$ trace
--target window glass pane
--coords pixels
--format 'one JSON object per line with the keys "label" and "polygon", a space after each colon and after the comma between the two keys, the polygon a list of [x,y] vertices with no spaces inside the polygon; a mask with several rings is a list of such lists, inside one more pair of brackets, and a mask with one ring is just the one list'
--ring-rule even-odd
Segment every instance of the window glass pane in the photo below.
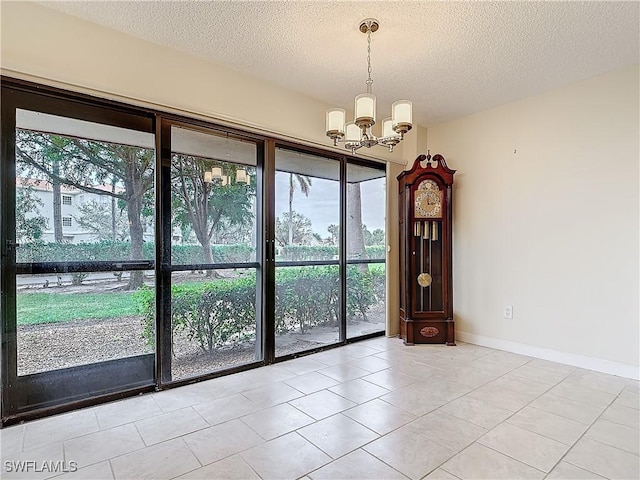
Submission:
{"label": "window glass pane", "polygon": [[[385,227],[386,195],[386,171],[353,164],[347,164],[347,262],[355,260],[375,259],[384,261],[386,254]],[[385,285],[385,263],[373,264],[349,264],[347,270],[347,339],[385,330],[386,324]]]}
{"label": "window glass pane", "polygon": [[137,260],[154,258],[154,135],[115,127],[23,110],[18,110],[16,136],[16,231],[20,246],[17,250],[17,262],[43,262]]}
{"label": "window glass pane", "polygon": [[356,264],[347,266],[347,338],[351,338],[382,331],[386,329],[386,303],[385,294],[386,284],[384,263],[373,263],[371,264]]}
{"label": "window glass pane", "polygon": [[[338,260],[339,256],[340,212],[340,163],[334,160],[284,149],[276,148],[276,262]],[[290,267],[283,267],[276,264],[276,291],[275,306],[276,356],[281,356],[336,343],[339,339],[340,311],[340,292],[339,269],[338,265]]]}
{"label": "window glass pane", "polygon": [[255,261],[256,229],[256,144],[221,134],[199,132],[177,127],[172,127],[172,167],[171,171],[172,213],[172,263],[176,265],[247,262]]}
{"label": "window glass pane", "polygon": [[340,198],[339,175],[340,165],[338,161],[277,148],[276,153],[276,246],[276,261],[338,260],[340,211],[339,206]]}
{"label": "window glass pane", "polygon": [[[65,274],[17,275],[17,320],[18,376],[152,353],[155,351],[154,271],[139,271],[135,272],[98,272]],[[131,291],[127,287],[132,275],[140,276],[143,284],[137,291]]]}
{"label": "window glass pane", "polygon": [[173,341],[172,380],[200,375],[211,372],[261,360],[260,344],[256,339],[258,317],[256,313],[256,269],[230,269],[229,270],[173,272],[171,294]]}
{"label": "window glass pane", "polygon": [[329,266],[281,267],[276,268],[276,295],[275,304],[276,356],[281,356],[335,343],[339,340],[340,310],[339,266],[334,265]]}
{"label": "window glass pane", "polygon": [[384,260],[386,255],[385,230],[386,195],[386,171],[352,164],[347,164],[347,259],[377,259]]}

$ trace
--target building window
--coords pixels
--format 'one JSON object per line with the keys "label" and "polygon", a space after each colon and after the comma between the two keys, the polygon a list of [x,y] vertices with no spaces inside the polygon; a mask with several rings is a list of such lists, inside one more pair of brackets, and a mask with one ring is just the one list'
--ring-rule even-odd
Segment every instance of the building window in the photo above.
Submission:
{"label": "building window", "polygon": [[72,205],[72,197],[69,195],[62,195],[62,204],[65,205]]}
{"label": "building window", "polygon": [[71,227],[72,225],[72,217],[63,217],[62,219],[62,223],[63,227]]}

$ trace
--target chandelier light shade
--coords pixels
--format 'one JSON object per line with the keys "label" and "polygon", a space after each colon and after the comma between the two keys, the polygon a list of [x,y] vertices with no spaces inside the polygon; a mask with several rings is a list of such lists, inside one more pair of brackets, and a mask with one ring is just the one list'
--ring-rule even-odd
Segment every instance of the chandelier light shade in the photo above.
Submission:
{"label": "chandelier light shade", "polygon": [[393,124],[391,116],[382,120],[382,136],[385,137],[389,137],[397,135],[395,131],[394,131],[392,127]]}
{"label": "chandelier light shade", "polygon": [[238,169],[236,173],[236,182],[239,183],[244,183],[248,185],[250,184],[250,176],[245,169]]}
{"label": "chandelier light shade", "polygon": [[376,97],[372,94],[366,93],[356,96],[355,101],[355,123],[360,127],[370,127],[375,124],[376,116]]}
{"label": "chandelier light shade", "polygon": [[346,129],[346,142],[360,142],[360,134],[361,132],[359,127],[353,122],[348,122],[345,127]]}
{"label": "chandelier light shade", "polygon": [[[226,186],[231,185],[231,175],[224,175],[221,167],[214,167],[210,170],[206,170],[204,173],[204,183],[214,183],[215,180],[219,180],[220,186]],[[235,183],[244,183],[249,186],[251,182],[251,176],[245,168],[241,168],[236,171]]]}
{"label": "chandelier light shade", "polygon": [[403,134],[410,130],[412,127],[412,103],[407,100],[401,100],[393,103],[392,106],[392,122],[394,131]]}
{"label": "chandelier light shade", "polygon": [[345,123],[346,113],[344,109],[338,108],[333,108],[328,110],[327,109],[326,122],[326,128],[327,134],[331,133],[330,134],[340,138],[344,137],[345,133]]}
{"label": "chandelier light shade", "polygon": [[334,147],[340,142],[345,142],[345,147],[353,152],[362,147],[370,148],[375,145],[382,145],[388,147],[391,153],[398,143],[403,140],[404,136],[412,127],[412,103],[407,100],[401,100],[392,104],[392,117],[383,119],[381,137],[376,137],[370,129],[376,124],[376,97],[372,94],[371,61],[371,35],[379,29],[379,21],[370,18],[362,21],[358,30],[367,35],[367,57],[368,77],[366,81],[366,93],[355,96],[354,121],[345,123],[346,119],[345,109],[335,108],[328,109],[326,113],[326,135],[334,141]]}

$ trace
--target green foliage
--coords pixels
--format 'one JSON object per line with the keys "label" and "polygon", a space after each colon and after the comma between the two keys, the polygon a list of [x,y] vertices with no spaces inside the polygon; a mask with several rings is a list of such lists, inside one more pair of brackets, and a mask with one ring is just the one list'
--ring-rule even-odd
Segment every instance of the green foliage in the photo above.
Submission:
{"label": "green foliage", "polygon": [[362,227],[363,231],[363,235],[364,241],[366,246],[377,245],[383,245],[385,242],[385,235],[384,230],[380,229],[374,229],[373,232],[369,231],[365,224]]}
{"label": "green foliage", "polygon": [[[114,261],[121,260],[125,261],[131,259],[130,243],[117,241],[106,240],[92,243],[67,244],[36,242],[22,243],[17,251],[18,262],[39,262],[44,261],[57,262],[80,261]],[[214,262],[218,263],[231,262],[252,262],[255,250],[251,246],[242,244],[240,245],[212,245],[212,253]],[[174,264],[192,264],[205,263],[203,258],[202,247],[198,245],[174,245],[172,249],[172,260]],[[143,243],[143,259],[151,260],[155,259],[155,246],[152,242]]]}
{"label": "green foliage", "polygon": [[[316,246],[298,245],[286,245],[280,249],[280,254],[276,259],[280,261],[298,261],[321,260],[338,260],[338,247],[331,245],[320,245]],[[366,246],[367,257],[371,259],[378,259],[385,260],[386,250],[385,245]]]}
{"label": "green foliage", "polygon": [[[173,285],[171,290],[172,300],[172,327],[175,332],[182,331],[204,351],[210,353],[221,347],[255,338],[256,316],[256,279],[254,274],[245,277],[233,279],[221,279],[205,282]],[[296,331],[303,333],[316,326],[323,325],[336,326],[339,318],[339,266],[309,266],[305,267],[286,267],[277,269],[276,276],[275,327],[278,334]],[[373,265],[367,271],[356,265],[347,267],[347,313],[349,317],[361,316],[365,318],[368,310],[379,298],[376,291],[376,285],[384,285],[384,269]],[[135,293],[140,313],[144,316],[145,336],[149,342],[153,343],[155,324],[155,302],[153,289],[145,287]]]}
{"label": "green foliage", "polygon": [[[275,234],[278,245],[284,246],[289,245],[304,244],[313,240],[313,236],[311,220],[304,215],[294,211],[292,211],[290,216],[290,212],[284,212],[281,217],[276,218],[276,229]],[[288,240],[291,235],[291,241]]]}
{"label": "green foliage", "polygon": [[[214,237],[222,240],[239,243],[248,240],[254,218],[253,207],[256,188],[255,180],[248,185],[242,182],[235,181],[238,169],[244,169],[254,180],[256,172],[254,167],[180,154],[173,154],[171,174],[172,180],[172,213],[175,223],[179,225],[183,232],[191,232],[205,249]],[[210,183],[204,181],[205,173],[215,167],[222,169],[223,175],[231,176],[230,182],[223,186],[220,179],[215,179]]]}
{"label": "green foliage", "polygon": [[23,186],[17,189],[16,194],[16,235],[19,242],[39,240],[42,236],[43,232],[47,227],[47,219],[40,214],[39,208],[45,205],[35,194],[32,186]]}
{"label": "green foliage", "polygon": [[280,249],[280,254],[277,258],[278,261],[297,261],[320,260],[338,260],[338,247],[334,246],[318,245],[320,246],[294,245],[286,245]]}
{"label": "green foliage", "polygon": [[277,269],[276,274],[275,303],[276,333],[284,333],[298,329],[303,334],[310,328],[317,325],[336,325],[339,313],[338,309],[339,287],[339,273],[338,266],[310,266],[308,267],[287,267]]}
{"label": "green foliage", "polygon": [[124,204],[121,206],[116,205],[112,212],[112,203],[110,200],[107,204],[92,200],[77,206],[79,215],[75,217],[79,227],[93,234],[97,240],[117,240],[122,241],[127,240],[130,234],[127,215],[124,210],[126,203],[122,201],[116,203]]}
{"label": "green foliage", "polygon": [[138,311],[139,300],[130,292],[110,292],[93,294],[85,293],[64,294],[60,293],[18,293],[17,298],[17,321],[18,325],[63,322],[74,320],[108,318],[136,315]]}
{"label": "green foliage", "polygon": [[386,247],[383,243],[378,245],[366,246],[367,257],[370,259],[377,259],[384,260],[386,257]]}
{"label": "green foliage", "polygon": [[372,285],[375,297],[380,301],[384,301],[386,297],[386,268],[385,264],[369,264],[369,271],[372,277]]}
{"label": "green foliage", "polygon": [[354,265],[347,268],[347,315],[352,316],[361,315],[366,322],[367,319],[366,314],[368,309],[376,300],[373,287],[373,280],[371,271],[360,266]]}
{"label": "green foliage", "polygon": [[[255,312],[256,286],[255,275],[247,277],[198,283],[172,285],[172,327],[174,332],[185,331],[188,339],[196,342],[203,351],[211,353],[219,347],[236,343],[255,337]],[[149,343],[153,342],[155,310],[154,292],[151,288],[145,287],[136,293],[140,311],[144,316],[144,335]]]}
{"label": "green foliage", "polygon": [[[255,260],[255,249],[249,245],[245,244],[237,244],[233,245],[215,245],[211,246],[213,263],[230,263],[249,262]],[[205,263],[205,259],[203,258],[202,247],[198,245],[174,245],[172,248],[172,263],[178,265],[183,265]]]}
{"label": "green foliage", "polygon": [[[33,262],[50,261],[54,262],[79,261],[113,261],[130,259],[130,243],[115,241],[105,240],[91,243],[65,244],[37,242],[22,243],[17,251],[18,257],[18,262]],[[282,247],[276,260],[285,261],[333,260],[338,259],[338,247],[323,245],[316,246],[293,245]],[[255,250],[252,246],[245,244],[234,245],[213,245],[211,249],[214,263],[230,263],[249,262],[255,260]],[[202,252],[202,247],[198,245],[172,245],[172,263],[176,265],[184,265],[205,263]],[[385,245],[380,245],[366,247],[368,258],[385,259]],[[143,244],[143,259],[151,260],[155,258],[155,243],[147,242]]]}

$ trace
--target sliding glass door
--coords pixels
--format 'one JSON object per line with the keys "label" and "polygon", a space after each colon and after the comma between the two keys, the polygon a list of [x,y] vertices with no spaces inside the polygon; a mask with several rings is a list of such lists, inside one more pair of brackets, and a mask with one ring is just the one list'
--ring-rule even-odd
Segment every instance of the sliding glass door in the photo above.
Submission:
{"label": "sliding glass door", "polygon": [[2,83],[0,210],[2,357],[2,425],[120,396],[165,388],[280,361],[384,331],[385,249],[384,242],[385,166],[246,132],[17,81]]}
{"label": "sliding glass door", "polygon": [[152,117],[111,112],[74,102],[61,102],[47,97],[3,90],[2,227],[3,404],[3,416],[57,404],[155,384],[155,309],[145,319],[138,309],[138,296],[155,288],[154,256],[155,218],[155,140]]}
{"label": "sliding glass door", "polygon": [[170,179],[171,190],[170,213],[165,211],[164,221],[171,224],[170,257],[162,261],[170,266],[170,288],[164,293],[170,297],[171,326],[171,348],[170,369],[172,381],[197,376],[261,361],[263,357],[258,289],[260,284],[260,265],[256,257],[259,212],[256,197],[259,142],[217,131],[174,125],[171,129]]}
{"label": "sliding glass door", "polygon": [[275,155],[275,316],[275,353],[278,357],[337,343],[341,340],[340,330],[342,323],[341,303],[342,299],[339,259],[340,255],[340,227],[341,221],[340,162],[334,159],[283,148],[276,148]]}
{"label": "sliding glass door", "polygon": [[347,339],[374,333],[384,332],[386,325],[386,310],[385,293],[386,285],[385,264],[386,250],[385,233],[386,171],[382,168],[350,162],[347,164],[346,207],[347,213],[346,217],[347,311]]}

